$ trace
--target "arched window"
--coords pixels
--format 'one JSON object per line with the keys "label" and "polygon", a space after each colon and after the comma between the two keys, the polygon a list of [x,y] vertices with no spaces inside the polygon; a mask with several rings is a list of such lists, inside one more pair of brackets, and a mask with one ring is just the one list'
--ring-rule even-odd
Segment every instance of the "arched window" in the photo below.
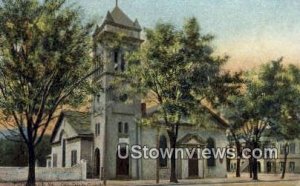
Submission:
{"label": "arched window", "polygon": [[211,158],[207,159],[207,166],[210,167],[214,167],[216,165],[215,160],[213,156],[212,149],[216,148],[215,147],[215,142],[212,138],[208,138],[207,141],[207,148],[210,149],[211,152],[210,157]]}
{"label": "arched window", "polygon": [[160,151],[159,158],[159,163],[160,167],[167,167],[167,163],[168,163],[167,157],[163,156],[165,157],[162,156],[162,151],[165,156],[166,153],[165,152],[167,149],[167,138],[163,135],[164,136],[160,136],[159,147],[159,153]]}

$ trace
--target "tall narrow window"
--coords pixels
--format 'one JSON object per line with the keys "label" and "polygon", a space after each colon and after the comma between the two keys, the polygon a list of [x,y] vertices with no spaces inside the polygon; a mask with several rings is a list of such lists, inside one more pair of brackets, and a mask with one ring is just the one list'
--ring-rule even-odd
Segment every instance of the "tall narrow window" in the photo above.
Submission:
{"label": "tall narrow window", "polygon": [[100,100],[100,94],[97,94],[97,101],[99,104]]}
{"label": "tall narrow window", "polygon": [[167,157],[164,157],[162,156],[162,152],[165,152],[167,148],[167,140],[165,136],[160,136],[159,147],[159,153],[160,151],[159,158],[159,163],[160,167],[167,167]]}
{"label": "tall narrow window", "polygon": [[95,134],[97,137],[97,124],[95,124]]}
{"label": "tall narrow window", "polygon": [[100,123],[96,123],[95,126],[95,136],[99,136],[100,134]]}
{"label": "tall narrow window", "polygon": [[125,123],[124,126],[124,133],[127,134],[128,134],[129,128],[128,123]]}
{"label": "tall narrow window", "polygon": [[76,150],[72,150],[71,153],[71,166],[73,166],[77,164],[77,151]]}
{"label": "tall narrow window", "polygon": [[51,161],[49,161],[48,160],[47,165],[48,168],[51,167]]}
{"label": "tall narrow window", "polygon": [[[213,151],[211,150],[215,148],[215,143],[213,139],[212,138],[208,138],[207,143],[207,148],[210,149],[211,153]],[[211,155],[209,159],[207,159],[207,166],[210,167],[214,167],[216,165],[214,157]]]}
{"label": "tall narrow window", "polygon": [[117,50],[115,50],[113,56],[114,54],[114,70],[117,71],[119,67],[119,51]]}
{"label": "tall narrow window", "polygon": [[284,144],[280,144],[280,154],[284,154],[284,148],[285,150],[284,145]]}
{"label": "tall narrow window", "polygon": [[98,128],[99,126],[97,122],[95,125],[95,136],[98,136]]}
{"label": "tall narrow window", "polygon": [[57,154],[53,154],[53,167],[57,167]]}
{"label": "tall narrow window", "polygon": [[295,143],[290,143],[289,147],[289,151],[291,154],[295,154]]}
{"label": "tall narrow window", "polygon": [[100,135],[100,123],[96,124],[98,125],[97,130],[97,134]]}
{"label": "tall narrow window", "polygon": [[114,52],[114,63],[118,63],[118,60],[119,52],[120,51],[116,50]]}
{"label": "tall narrow window", "polygon": [[62,144],[62,167],[65,167],[66,163],[66,141],[67,140],[63,139]]}
{"label": "tall narrow window", "polygon": [[118,132],[121,133],[123,132],[122,127],[122,122],[119,122],[118,125]]}
{"label": "tall narrow window", "polygon": [[295,162],[289,162],[289,170],[290,172],[294,172],[295,170]]}
{"label": "tall narrow window", "polygon": [[125,56],[126,55],[122,54],[121,61],[121,67],[120,65],[121,68],[122,73],[125,69]]}

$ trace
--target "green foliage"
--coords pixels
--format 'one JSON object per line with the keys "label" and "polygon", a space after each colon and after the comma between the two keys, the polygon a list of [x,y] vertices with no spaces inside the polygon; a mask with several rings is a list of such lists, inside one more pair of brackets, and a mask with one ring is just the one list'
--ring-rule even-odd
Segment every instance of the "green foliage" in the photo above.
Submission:
{"label": "green foliage", "polygon": [[[29,171],[28,176],[27,185],[35,185],[35,162],[37,153],[35,152],[37,145],[41,142],[50,122],[55,118],[55,113],[60,105],[78,105],[84,100],[89,87],[88,77],[94,73],[97,69],[91,71],[92,64],[91,55],[91,32],[92,25],[83,26],[80,17],[78,10],[66,5],[66,0],[47,0],[43,1],[33,0],[2,0],[0,4],[0,101],[1,118],[0,124],[8,130],[14,138],[16,136],[27,145]],[[18,127],[18,132],[14,129]]]}
{"label": "green foliage", "polygon": [[206,99],[212,100],[216,98],[216,93],[214,88],[217,83],[220,88],[225,84],[218,81],[221,77],[220,68],[226,62],[227,58],[215,57],[211,46],[212,36],[208,35],[201,35],[200,28],[195,17],[187,20],[182,30],[176,30],[172,24],[158,23],[154,29],[146,29],[146,41],[138,52],[129,55],[129,68],[126,74],[130,78],[131,90],[134,94],[141,93],[148,95],[150,91],[154,96],[154,102],[158,104],[160,111],[156,114],[157,120],[162,119],[164,124],[169,125],[179,124],[180,120],[187,116],[192,115],[193,111],[201,108],[200,101]]}
{"label": "green foliage", "polygon": [[28,154],[26,149],[26,145],[23,143],[19,143],[3,139],[1,139],[0,142],[0,166],[27,166],[28,164]]}
{"label": "green foliage", "polygon": [[[142,123],[159,126],[166,126],[170,141],[170,148],[176,148],[176,144],[178,135],[178,131],[181,124],[192,123],[203,124],[207,119],[203,113],[206,109],[201,106],[203,100],[213,103],[221,103],[229,92],[236,88],[232,83],[236,77],[232,77],[229,73],[221,73],[221,66],[227,61],[227,57],[219,57],[213,55],[213,49],[210,44],[213,38],[211,35],[202,35],[200,28],[195,17],[187,20],[182,30],[176,30],[172,24],[158,23],[155,28],[146,30],[146,40],[142,45],[141,49],[129,55],[129,65],[128,70],[123,74],[130,84],[128,92],[134,95],[140,95],[147,96],[151,95],[152,100],[158,107],[158,111],[151,115],[143,119]],[[171,156],[171,171],[170,182],[177,182],[175,170],[176,163],[175,156]]]}
{"label": "green foliage", "polygon": [[240,130],[240,134],[249,142],[252,140],[259,142],[261,136],[266,135],[274,137],[278,139],[292,139],[299,136],[299,132],[300,128],[299,123],[299,113],[300,105],[299,98],[300,94],[299,83],[299,69],[292,65],[285,67],[282,64],[282,59],[270,62],[265,65],[262,65],[258,71],[248,73],[245,77],[245,89],[242,94],[242,96],[232,96],[229,98],[231,105],[226,109],[226,114],[235,130]]}
{"label": "green foliage", "polygon": [[[28,165],[28,154],[25,143],[19,143],[11,141],[5,139],[1,139],[0,142],[0,166],[12,166],[23,167]],[[36,149],[36,156],[38,163],[39,161],[39,166],[46,166],[46,158],[51,152],[50,136],[45,135],[43,139]]]}
{"label": "green foliage", "polygon": [[79,11],[71,7],[65,5],[66,0],[46,0],[44,3],[37,0],[3,0],[0,6],[0,105],[0,109],[5,116],[2,122],[6,128],[18,127],[23,138],[26,143],[33,141],[35,145],[40,141],[58,106],[63,104],[76,105],[80,104],[85,98],[88,88],[87,77],[92,73],[88,73],[91,69],[91,44],[90,37],[91,25],[82,26]]}

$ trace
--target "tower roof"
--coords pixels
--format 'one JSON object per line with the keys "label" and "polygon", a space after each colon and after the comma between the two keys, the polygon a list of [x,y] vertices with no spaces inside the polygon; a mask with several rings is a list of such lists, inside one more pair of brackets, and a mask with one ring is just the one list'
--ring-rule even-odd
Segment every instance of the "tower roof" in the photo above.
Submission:
{"label": "tower roof", "polygon": [[131,28],[140,29],[141,29],[140,25],[138,24],[137,19],[134,23],[118,6],[114,6],[116,7],[110,12],[109,10],[105,18],[105,22],[106,21],[114,23]]}

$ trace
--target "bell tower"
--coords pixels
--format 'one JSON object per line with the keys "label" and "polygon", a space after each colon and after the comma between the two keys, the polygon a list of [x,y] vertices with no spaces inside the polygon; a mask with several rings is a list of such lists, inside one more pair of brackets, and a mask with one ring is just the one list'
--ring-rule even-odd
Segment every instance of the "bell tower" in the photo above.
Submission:
{"label": "bell tower", "polygon": [[[98,93],[94,95],[92,106],[92,121],[91,128],[94,133],[94,160],[101,160],[96,162],[93,169],[94,176],[109,179],[120,177],[139,178],[139,160],[120,160],[117,156],[117,149],[118,145],[128,145],[139,144],[139,127],[136,122],[137,118],[141,117],[141,101],[137,98],[130,98],[127,94],[122,91],[125,85],[118,85],[117,87],[111,88],[113,84],[115,77],[126,70],[127,62],[125,57],[126,53],[134,51],[138,49],[142,43],[141,34],[142,29],[137,19],[133,22],[119,7],[117,0],[116,5],[112,11],[108,11],[102,24],[97,27],[93,36],[94,44],[93,54],[94,56],[94,65],[96,69],[100,69],[94,74],[93,83],[100,89]],[[106,166],[106,162],[109,162],[109,166]]]}

